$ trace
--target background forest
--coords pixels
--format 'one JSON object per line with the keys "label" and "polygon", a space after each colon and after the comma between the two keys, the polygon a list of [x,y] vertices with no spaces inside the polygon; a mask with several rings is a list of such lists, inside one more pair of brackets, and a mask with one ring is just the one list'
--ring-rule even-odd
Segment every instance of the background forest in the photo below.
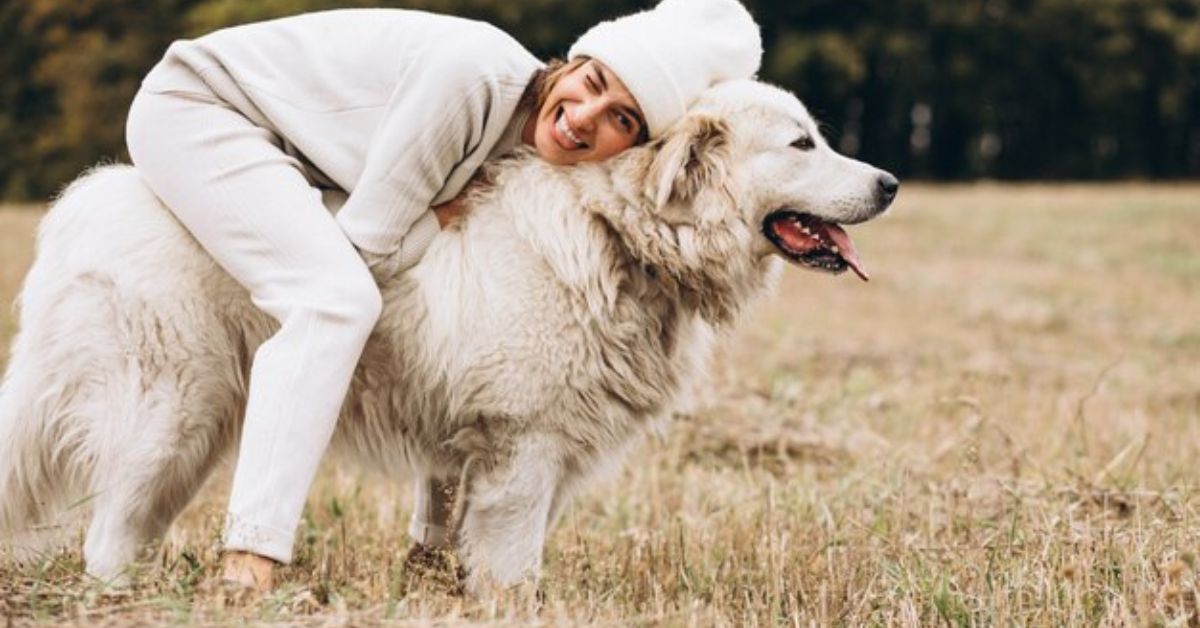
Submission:
{"label": "background forest", "polygon": [[[762,77],[796,92],[825,124],[825,132],[839,149],[910,178],[957,180],[977,178],[1022,179],[1194,178],[1200,175],[1200,0],[745,0],[764,27],[766,54]],[[392,0],[3,0],[0,10],[0,199],[42,201],[85,167],[102,159],[123,159],[123,119],[141,77],[175,38],[193,37],[223,26],[313,10],[352,6],[405,6],[483,19],[501,26],[542,58],[563,54],[575,37],[598,20],[652,5],[648,0]]]}

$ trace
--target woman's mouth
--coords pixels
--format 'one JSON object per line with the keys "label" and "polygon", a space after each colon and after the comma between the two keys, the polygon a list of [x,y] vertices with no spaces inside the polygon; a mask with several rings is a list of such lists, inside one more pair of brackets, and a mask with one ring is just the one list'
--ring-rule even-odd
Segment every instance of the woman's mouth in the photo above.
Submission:
{"label": "woman's mouth", "polygon": [[561,106],[554,126],[557,132],[555,138],[556,142],[565,150],[573,150],[586,148],[587,146],[570,127],[567,121],[567,117],[564,110]]}

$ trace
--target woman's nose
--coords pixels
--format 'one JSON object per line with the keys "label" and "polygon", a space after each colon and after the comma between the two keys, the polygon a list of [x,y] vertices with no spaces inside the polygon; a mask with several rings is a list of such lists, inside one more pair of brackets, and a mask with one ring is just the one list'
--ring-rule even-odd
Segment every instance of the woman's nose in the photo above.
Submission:
{"label": "woman's nose", "polygon": [[597,116],[599,112],[603,110],[603,103],[599,103],[595,99],[591,99],[582,103],[575,109],[574,124],[582,131],[590,131],[594,130]]}

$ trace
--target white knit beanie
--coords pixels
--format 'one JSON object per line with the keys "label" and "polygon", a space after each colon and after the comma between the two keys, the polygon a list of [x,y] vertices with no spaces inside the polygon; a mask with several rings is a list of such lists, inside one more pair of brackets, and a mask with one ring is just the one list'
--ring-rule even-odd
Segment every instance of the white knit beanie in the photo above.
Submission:
{"label": "white knit beanie", "polygon": [[597,59],[613,70],[635,98],[643,114],[651,136],[656,136],[676,122],[700,93],[712,85],[726,80],[752,78],[759,69],[762,53],[761,38],[758,25],[738,0],[664,0],[654,8],[598,24],[585,33],[569,50],[568,58],[587,56]]}

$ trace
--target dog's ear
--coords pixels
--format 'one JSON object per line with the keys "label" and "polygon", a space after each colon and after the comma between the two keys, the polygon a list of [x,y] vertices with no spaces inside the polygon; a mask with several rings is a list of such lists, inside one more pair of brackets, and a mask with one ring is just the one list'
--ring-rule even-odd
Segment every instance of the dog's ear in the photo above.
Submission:
{"label": "dog's ear", "polygon": [[704,114],[692,114],[686,116],[650,147],[656,151],[646,179],[646,193],[654,202],[656,209],[662,212],[670,203],[687,203],[706,187],[721,184],[725,176],[729,150],[729,129],[725,122],[713,116]]}

